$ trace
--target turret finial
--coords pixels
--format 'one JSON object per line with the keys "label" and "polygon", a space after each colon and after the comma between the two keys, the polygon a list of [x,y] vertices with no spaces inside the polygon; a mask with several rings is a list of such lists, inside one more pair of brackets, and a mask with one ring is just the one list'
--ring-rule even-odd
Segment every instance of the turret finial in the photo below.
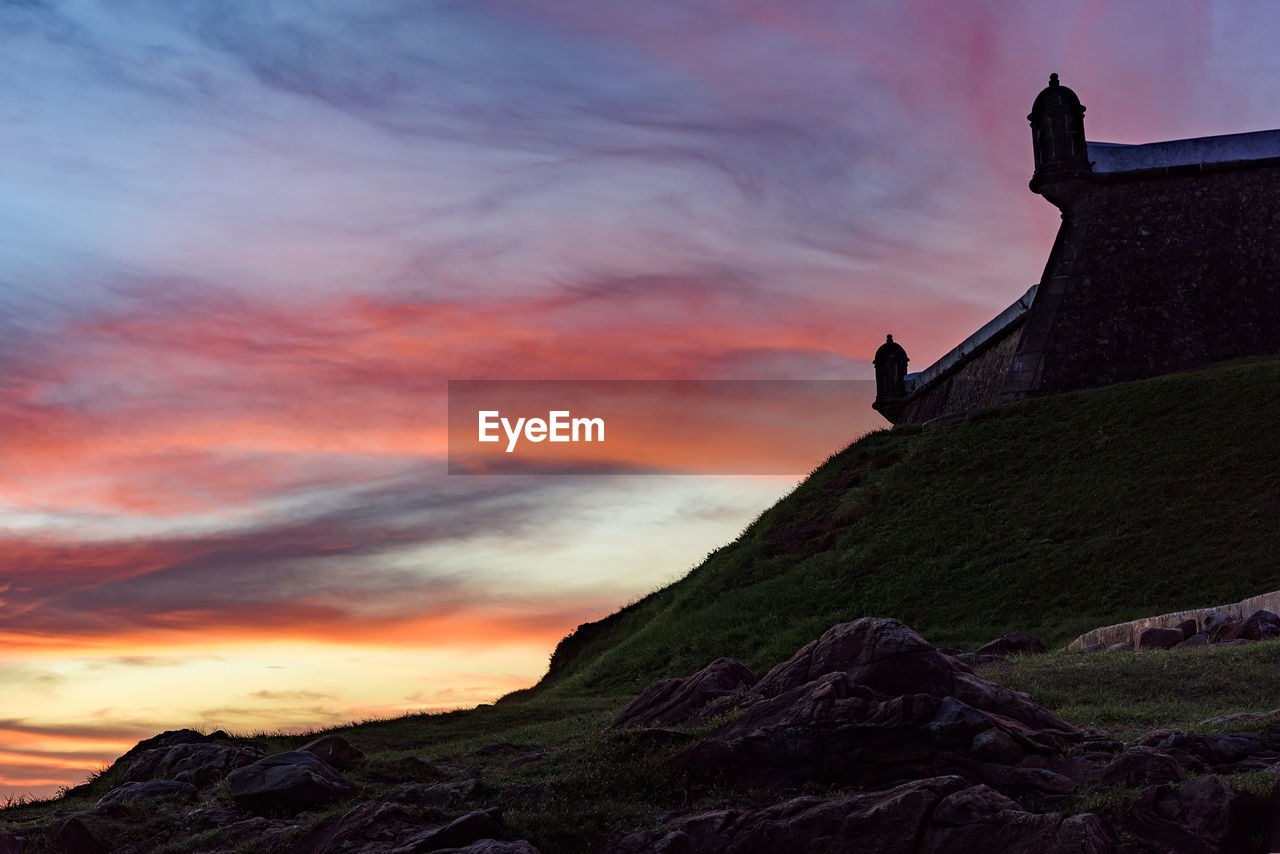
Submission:
{"label": "turret finial", "polygon": [[1059,86],[1059,78],[1057,73],[1051,73],[1049,80],[1049,86],[1054,87]]}

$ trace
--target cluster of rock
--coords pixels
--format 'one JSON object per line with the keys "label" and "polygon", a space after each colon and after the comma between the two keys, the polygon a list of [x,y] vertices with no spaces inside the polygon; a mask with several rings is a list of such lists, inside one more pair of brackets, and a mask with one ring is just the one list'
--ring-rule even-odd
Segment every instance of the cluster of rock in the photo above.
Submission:
{"label": "cluster of rock", "polygon": [[[1018,632],[970,653],[936,649],[896,620],[866,618],[834,627],[760,678],[733,659],[720,658],[693,676],[655,682],[623,709],[614,722],[617,739],[661,755],[671,785],[704,805],[653,816],[648,828],[603,842],[599,854],[771,854],[788,851],[941,854],[987,851],[1009,854],[1248,854],[1280,850],[1280,786],[1265,798],[1231,786],[1221,775],[1280,768],[1280,725],[1266,735],[1157,731],[1127,744],[1070,726],[1027,696],[978,677],[972,667],[1012,654],[1044,652],[1039,640]],[[140,742],[105,774],[120,783],[84,811],[62,814],[52,834],[31,844],[0,828],[0,853],[138,854],[176,843],[211,854],[244,850],[307,854],[539,854],[505,826],[499,807],[536,809],[556,795],[556,782],[513,784],[500,791],[484,786],[471,760],[521,765],[546,755],[500,743],[449,761],[409,757],[372,766],[354,746],[331,733],[293,750],[271,754],[261,745],[181,729]],[[1280,617],[1260,611],[1247,619],[1179,629],[1179,645],[1199,635],[1221,644],[1280,636]],[[1081,796],[1113,793],[1106,815],[1080,811]]]}
{"label": "cluster of rock", "polygon": [[[907,854],[988,851],[1052,854],[1242,854],[1258,839],[1280,840],[1280,811],[1220,781],[1218,774],[1273,767],[1280,759],[1258,736],[1160,732],[1128,745],[1073,728],[1024,695],[979,678],[958,657],[930,647],[916,632],[893,620],[868,618],[837,626],[758,680],[740,663],[722,658],[691,677],[656,682],[622,711],[614,723],[671,742],[670,727],[711,729],[678,751],[673,761],[693,780],[728,782],[748,791],[792,791],[805,785],[839,793],[663,815],[659,828],[628,835],[608,847],[609,854],[860,850]],[[1108,788],[1140,789],[1120,828],[1096,814],[1069,814],[1075,795]]]}
{"label": "cluster of rock", "polygon": [[1244,619],[1233,619],[1228,615],[1213,613],[1208,615],[1201,621],[1194,618],[1188,618],[1175,627],[1152,626],[1139,630],[1132,641],[1122,641],[1112,644],[1096,643],[1082,646],[1079,651],[1086,652],[1205,647],[1212,644],[1235,645],[1280,637],[1280,616],[1266,610],[1257,610]]}
{"label": "cluster of rock", "polygon": [[[167,732],[139,743],[115,763],[125,782],[100,797],[91,809],[64,817],[47,841],[46,849],[64,854],[143,854],[178,838],[212,831],[208,854],[237,851],[250,842],[255,849],[312,854],[415,854],[426,852],[481,854],[539,854],[528,842],[512,838],[497,808],[458,812],[452,809],[478,790],[477,780],[447,781],[448,774],[420,759],[404,776],[435,778],[426,785],[407,784],[378,799],[360,800],[358,788],[342,774],[362,761],[363,753],[337,735],[322,736],[295,750],[268,755],[261,747],[233,742],[223,731],[205,735],[189,730]],[[0,830],[0,854],[21,854],[26,846],[10,832]],[[315,822],[316,812],[350,800],[352,808]],[[141,839],[136,828],[145,823],[150,831]]]}

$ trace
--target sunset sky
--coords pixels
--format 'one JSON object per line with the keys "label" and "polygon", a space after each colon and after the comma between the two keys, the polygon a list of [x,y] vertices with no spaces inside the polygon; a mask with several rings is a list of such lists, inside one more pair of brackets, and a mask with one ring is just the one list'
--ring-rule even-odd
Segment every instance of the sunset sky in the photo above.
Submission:
{"label": "sunset sky", "polygon": [[[795,484],[797,476],[448,476],[445,465],[447,381],[465,379],[870,379],[872,353],[891,331],[919,371],[1037,282],[1057,227],[1057,211],[1027,190],[1032,161],[1026,112],[1052,71],[1082,97],[1090,140],[1139,142],[1280,127],[1279,6],[1270,3],[754,2],[547,0],[540,2],[17,1],[0,4],[0,755],[0,794],[47,794],[78,781],[140,739],[167,728],[296,729],[409,711],[474,705],[537,680],[555,643],[575,627],[680,576]],[[868,408],[846,440],[879,424]]]}

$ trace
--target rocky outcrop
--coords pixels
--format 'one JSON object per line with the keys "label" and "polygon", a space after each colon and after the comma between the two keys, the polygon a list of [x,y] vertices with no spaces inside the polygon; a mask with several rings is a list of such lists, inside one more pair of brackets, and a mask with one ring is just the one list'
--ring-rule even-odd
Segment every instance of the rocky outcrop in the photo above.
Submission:
{"label": "rocky outcrop", "polygon": [[202,789],[223,779],[232,771],[261,759],[266,755],[265,751],[253,746],[233,742],[222,730],[207,736],[189,729],[166,732],[141,742],[118,760],[116,764],[124,766],[123,779],[130,782],[143,782],[151,780],[171,780],[190,783],[198,789]]}
{"label": "rocky outcrop", "polygon": [[[955,656],[934,649],[912,630],[894,620],[864,619],[836,626],[750,686],[730,693],[725,720],[708,733],[701,703],[664,717],[665,729],[641,729],[635,734],[660,733],[652,742],[675,750],[672,762],[688,779],[785,796],[805,787],[854,789],[826,797],[792,797],[771,805],[738,805],[666,817],[658,828],[624,836],[605,849],[612,854],[667,852],[871,851],[910,854],[980,851],[1079,854],[1243,854],[1266,829],[1258,798],[1228,786],[1214,775],[1280,766],[1280,756],[1253,734],[1203,735],[1170,730],[1153,732],[1128,745],[1075,729],[1024,695],[979,678]],[[1108,817],[1058,812],[1076,803],[1072,795],[1120,789],[1125,813]],[[649,690],[649,700],[673,696],[681,686],[713,681],[706,671],[684,680],[670,680]],[[682,748],[669,727],[700,726],[705,734]]]}
{"label": "rocky outcrop", "polygon": [[[1280,725],[1255,733],[1203,734],[1161,729],[1124,744],[1103,733],[1077,730],[1025,695],[979,677],[963,659],[977,654],[936,650],[900,621],[868,618],[833,627],[758,680],[739,662],[720,658],[690,677],[658,681],[630,703],[585,755],[579,742],[566,757],[587,766],[587,776],[540,779],[533,770],[562,748],[554,744],[467,739],[465,752],[426,758],[394,752],[365,759],[360,748],[331,733],[294,750],[267,756],[256,744],[186,730],[170,732],[142,742],[79,794],[100,793],[106,780],[124,781],[75,813],[60,813],[26,843],[0,829],[0,854],[6,850],[138,854],[167,848],[216,852],[256,850],[274,854],[417,854],[421,852],[539,854],[505,825],[500,808],[529,817],[593,797],[597,785],[653,794],[653,813],[624,818],[638,832],[574,837],[574,844],[607,854],[800,851],[947,854],[976,851],[1010,854],[1251,854],[1280,849],[1280,786],[1266,799],[1229,785],[1228,773],[1280,769]],[[1265,615],[1246,621],[1219,620],[1194,636],[1229,630],[1263,634],[1273,620]],[[202,787],[164,774],[219,780],[225,772],[225,785]],[[1091,797],[1102,812],[1071,814]],[[1250,723],[1268,723],[1277,713],[1247,718]],[[1173,628],[1181,637],[1200,625]],[[1026,642],[1009,638],[1008,653]],[[553,831],[548,851],[561,844]]]}
{"label": "rocky outcrop", "polygon": [[[674,761],[694,777],[727,779],[772,790],[810,782],[867,785],[955,773],[1002,791],[1035,792],[1048,796],[1069,794],[1086,773],[1086,763],[1065,757],[1063,747],[1081,737],[1079,732],[1025,696],[975,676],[965,665],[933,648],[911,629],[894,620],[867,618],[836,626],[776,667],[736,699],[728,709],[735,714],[708,737],[683,750]],[[701,720],[696,710],[685,720],[666,719],[666,723],[688,725]],[[696,684],[702,673],[689,678]]]}
{"label": "rocky outcrop", "polygon": [[237,805],[256,814],[292,814],[305,810],[324,806],[352,794],[354,790],[348,781],[312,753],[300,750],[275,754],[233,771],[227,778],[230,796]]}

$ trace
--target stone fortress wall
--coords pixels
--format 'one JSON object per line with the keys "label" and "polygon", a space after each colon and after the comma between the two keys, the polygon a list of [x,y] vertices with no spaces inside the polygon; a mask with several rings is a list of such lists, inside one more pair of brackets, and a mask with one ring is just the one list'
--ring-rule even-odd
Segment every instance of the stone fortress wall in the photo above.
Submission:
{"label": "stone fortress wall", "polygon": [[[1239,356],[1280,354],[1280,130],[1134,145],[1086,142],[1079,99],[1053,75],[1030,113],[1035,170],[1030,187],[1060,209],[1063,221],[1039,283],[1019,300],[923,372],[894,377],[884,376],[890,365],[877,354],[877,410],[894,423],[949,423],[977,410],[1034,396],[1090,388],[1188,369]],[[891,367],[905,371],[905,352]]]}

